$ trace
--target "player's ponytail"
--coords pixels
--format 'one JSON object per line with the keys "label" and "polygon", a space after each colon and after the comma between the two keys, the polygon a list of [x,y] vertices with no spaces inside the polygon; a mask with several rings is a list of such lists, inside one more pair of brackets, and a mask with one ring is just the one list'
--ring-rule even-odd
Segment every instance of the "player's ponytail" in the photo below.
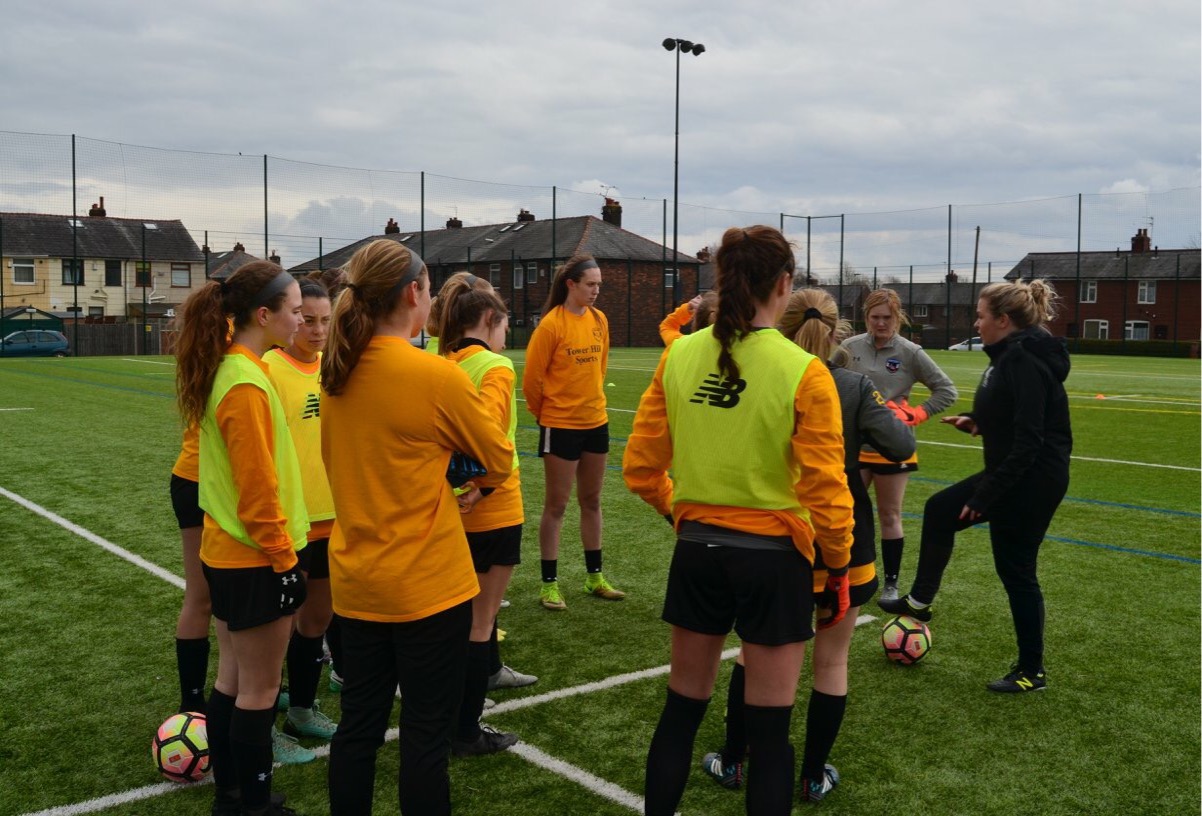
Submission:
{"label": "player's ponytail", "polygon": [[229,346],[234,330],[249,325],[255,310],[263,306],[272,311],[278,310],[286,294],[286,285],[291,279],[279,265],[268,261],[256,261],[241,266],[225,280],[212,280],[203,285],[189,297],[182,308],[181,325],[175,346],[176,366],[177,400],[182,419],[188,424],[198,423],[204,415],[219,365]]}
{"label": "player's ponytail", "polygon": [[321,374],[322,387],[329,395],[338,395],[345,387],[350,376],[375,332],[377,323],[390,315],[404,303],[403,294],[406,287],[414,283],[421,289],[429,285],[425,265],[417,254],[395,241],[379,239],[364,246],[353,255],[345,268],[347,276],[346,288],[338,298],[333,310],[329,335],[322,359]]}
{"label": "player's ponytail", "polygon": [[449,278],[440,291],[437,300],[439,307],[437,335],[440,339],[439,353],[444,356],[451,352],[467,331],[476,326],[485,314],[491,312],[489,326],[495,326],[507,318],[508,310],[504,302],[488,282],[469,273],[461,272]]}
{"label": "player's ponytail", "polygon": [[839,339],[849,333],[849,323],[839,318],[837,306],[831,295],[821,289],[804,289],[793,293],[780,320],[779,330],[804,350],[823,360],[839,363],[833,356],[846,354],[838,344]]}
{"label": "player's ponytail", "polygon": [[1054,320],[1058,295],[1050,284],[1040,279],[1035,279],[1030,281],[1002,282],[991,284],[982,289],[979,298],[985,302],[990,313],[997,319],[1006,314],[1018,331],[1033,326],[1042,326]]}
{"label": "player's ponytail", "polygon": [[745,228],[730,228],[724,233],[720,247],[715,254],[718,307],[712,333],[722,346],[718,361],[720,373],[731,380],[739,378],[739,368],[733,356],[732,346],[751,331],[758,304],[768,301],[781,274],[787,273],[791,276],[795,267],[791,246],[778,229],[768,226],[758,225]]}

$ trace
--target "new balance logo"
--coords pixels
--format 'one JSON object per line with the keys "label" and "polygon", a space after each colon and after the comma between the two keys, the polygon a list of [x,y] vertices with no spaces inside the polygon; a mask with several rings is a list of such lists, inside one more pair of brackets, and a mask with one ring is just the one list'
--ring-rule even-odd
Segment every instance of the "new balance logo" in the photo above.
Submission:
{"label": "new balance logo", "polygon": [[1033,681],[1028,678],[1024,676],[1017,679],[1016,682],[1017,685],[1025,690],[1030,690],[1034,685]]}
{"label": "new balance logo", "polygon": [[320,414],[320,399],[318,394],[314,393],[307,396],[305,405],[302,411],[301,419],[319,418]]}
{"label": "new balance logo", "polygon": [[712,373],[704,381],[690,400],[691,403],[702,404],[707,402],[711,407],[726,408],[733,408],[739,403],[740,399],[738,395],[746,389],[747,383],[742,379],[723,379],[719,373]]}

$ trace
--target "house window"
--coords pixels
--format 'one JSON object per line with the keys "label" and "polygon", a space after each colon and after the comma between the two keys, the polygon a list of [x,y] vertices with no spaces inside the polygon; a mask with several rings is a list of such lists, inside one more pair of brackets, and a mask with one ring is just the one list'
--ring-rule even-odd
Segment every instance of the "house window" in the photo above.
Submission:
{"label": "house window", "polygon": [[924,318],[928,317],[928,305],[914,305],[914,312],[913,316],[917,318]]}
{"label": "house window", "polygon": [[35,281],[35,260],[32,258],[13,258],[11,264],[13,272],[13,282],[16,284],[33,284]]}
{"label": "house window", "polygon": [[1156,280],[1143,280],[1138,283],[1137,304],[1156,304]]}
{"label": "house window", "polygon": [[83,268],[83,260],[78,258],[71,259],[65,258],[61,260],[62,266],[62,281],[63,285],[84,285]]}
{"label": "house window", "polygon": [[88,317],[104,317],[104,306],[88,306]]}
{"label": "house window", "polygon": [[501,272],[501,263],[492,263],[489,267],[489,279],[494,280],[499,279]]}
{"label": "house window", "polygon": [[674,284],[673,268],[669,267],[665,267],[664,272],[664,289],[672,289]]}
{"label": "house window", "polygon": [[1097,303],[1097,280],[1085,280],[1080,282],[1080,296],[1079,301],[1082,303]]}
{"label": "house window", "polygon": [[514,263],[513,270],[512,286],[515,290],[524,288],[524,266],[520,263]]}
{"label": "house window", "polygon": [[1099,320],[1096,319],[1084,321],[1084,339],[1108,340],[1108,320]]}
{"label": "house window", "polygon": [[537,262],[529,262],[527,265],[527,272],[526,279],[527,285],[537,284],[538,278],[538,266]]}
{"label": "house window", "polygon": [[171,286],[177,288],[188,288],[191,284],[190,264],[186,263],[172,263],[171,268]]}
{"label": "house window", "polygon": [[1125,323],[1124,334],[1124,338],[1128,340],[1145,341],[1149,339],[1149,322],[1132,320]]}
{"label": "house window", "polygon": [[146,287],[151,285],[151,266],[150,262],[145,262],[139,261],[135,263],[135,286]]}
{"label": "house window", "polygon": [[105,281],[104,285],[107,287],[121,287],[123,284],[122,277],[122,261],[111,259],[105,260]]}

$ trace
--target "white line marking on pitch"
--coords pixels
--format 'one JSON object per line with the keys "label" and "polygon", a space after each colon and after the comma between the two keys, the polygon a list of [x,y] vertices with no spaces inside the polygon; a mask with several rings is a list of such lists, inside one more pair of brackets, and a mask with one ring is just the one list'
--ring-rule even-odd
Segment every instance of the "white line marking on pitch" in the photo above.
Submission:
{"label": "white line marking on pitch", "polygon": [[145,570],[182,590],[185,585],[184,579],[165,569],[83,528],[19,495],[0,487],[0,494],[17,504],[75,534],[138,567]]}
{"label": "white line marking on pitch", "polygon": [[[1155,468],[1197,472],[1202,471],[1200,467],[1183,466],[1155,463],[1140,462],[1103,458],[1073,455],[1069,458],[1074,460]],[[920,444],[948,447],[979,450],[981,446],[955,443],[938,442],[925,440],[920,440]]]}
{"label": "white line marking on pitch", "polygon": [[28,411],[32,411],[35,409],[31,407],[12,407],[8,408],[0,408],[0,412],[11,412]]}
{"label": "white line marking on pitch", "polygon": [[[602,797],[641,813],[643,809],[643,798],[571,764],[547,754],[530,744],[520,742],[509,750],[532,764],[563,777]],[[625,684],[669,674],[670,664],[617,675],[602,680],[500,703],[489,711],[489,716],[520,710],[544,703],[609,689]],[[0,487],[1,495],[179,588],[184,589],[183,579],[18,495]],[[119,805],[160,796],[187,787],[173,783],[159,783],[76,803],[25,814],[25,816],[81,816]],[[721,658],[728,661],[739,653],[738,647],[722,651]],[[400,729],[392,728],[385,733],[385,742],[398,739]],[[329,756],[329,744],[313,749],[317,757]],[[877,618],[871,615],[860,615],[856,621],[857,627]]]}
{"label": "white line marking on pitch", "polygon": [[134,358],[120,358],[124,361],[147,364],[170,366],[174,367],[177,364],[170,362],[138,359]]}

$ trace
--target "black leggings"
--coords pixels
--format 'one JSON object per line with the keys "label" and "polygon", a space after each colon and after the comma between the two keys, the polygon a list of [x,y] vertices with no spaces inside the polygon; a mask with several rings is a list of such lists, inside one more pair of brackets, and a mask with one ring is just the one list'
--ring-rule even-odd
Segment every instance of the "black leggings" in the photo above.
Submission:
{"label": "black leggings", "polygon": [[917,600],[929,603],[934,599],[951,556],[956,532],[988,520],[995,568],[1008,595],[1017,640],[1020,668],[1032,674],[1043,669],[1044,601],[1036,573],[1038,550],[1053,516],[1067,490],[1068,474],[1042,475],[1015,487],[977,521],[960,520],[959,515],[985,474],[978,473],[933,495],[925,504],[917,575],[910,594]]}

